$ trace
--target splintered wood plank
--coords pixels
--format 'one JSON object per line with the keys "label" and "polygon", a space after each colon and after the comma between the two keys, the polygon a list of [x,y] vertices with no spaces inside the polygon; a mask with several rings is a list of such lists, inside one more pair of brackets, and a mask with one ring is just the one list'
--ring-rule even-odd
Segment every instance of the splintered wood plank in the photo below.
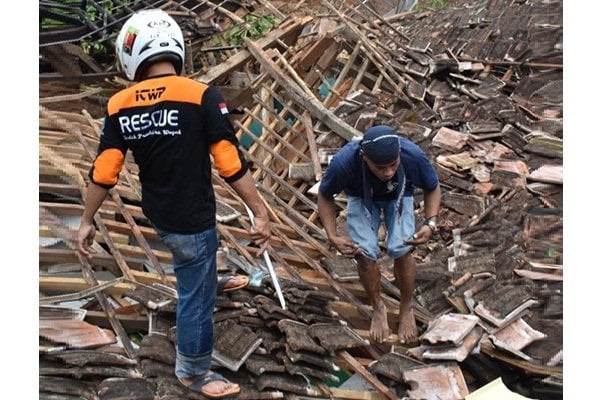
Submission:
{"label": "splintered wood plank", "polygon": [[[272,238],[272,244],[278,244],[284,247],[292,245],[291,250],[297,247],[306,250],[312,257],[320,257],[314,251],[319,251],[323,256],[330,257],[329,251],[316,239],[305,231],[307,226],[314,230],[317,236],[325,239],[322,229],[305,220],[303,216],[291,207],[286,208],[287,204],[277,197],[268,192],[261,185],[257,185],[260,192],[284,207],[289,214],[300,221],[305,221],[304,226],[300,226],[291,218],[287,215],[285,211],[281,211],[277,208],[270,208],[271,212],[274,213],[273,218],[279,222],[273,226],[280,233]],[[225,188],[232,197],[238,197],[232,190],[220,177],[216,176],[215,179],[221,183],[221,187]],[[239,231],[238,235],[249,238],[247,235],[248,226],[246,226],[244,231]],[[292,237],[295,232],[297,237],[303,238],[306,242],[292,240]],[[290,258],[285,259],[280,260],[293,262]],[[274,252],[274,256],[279,257],[278,252]],[[245,224],[242,219],[240,221],[244,226]],[[284,241],[283,238],[290,238]],[[270,204],[266,200],[265,204]],[[279,243],[280,239],[283,242]]]}
{"label": "splintered wood plank", "polygon": [[371,62],[368,58],[364,58],[362,63],[359,69],[349,90],[349,92],[353,92],[357,90],[357,89],[361,83],[362,79],[368,68]]}
{"label": "splintered wood plank", "polygon": [[395,91],[395,94],[406,101],[407,99],[402,89],[405,83],[405,79],[398,74],[391,65],[386,57],[382,55],[377,49],[373,47],[372,43],[360,29],[327,1],[328,0],[321,0],[324,5],[325,5],[337,15],[359,40],[364,48],[364,53],[377,68],[381,74]]}
{"label": "splintered wood plank", "polygon": [[336,59],[339,52],[341,46],[338,41],[334,41],[331,45],[325,49],[323,53],[320,56],[316,63],[305,77],[306,85],[312,88],[318,83],[320,83],[320,71],[328,71],[331,65]]}
{"label": "splintered wood plank", "polygon": [[[263,119],[257,119],[256,114],[251,114],[253,118],[248,118],[248,120],[256,121],[263,124],[262,141],[253,144],[248,151],[253,155],[262,159],[265,167],[273,168],[280,173],[287,173],[287,166],[289,162],[294,162],[301,159],[308,160],[303,151],[306,147],[306,143],[299,143],[297,139],[303,136],[298,132],[294,126],[288,123],[285,117],[291,111],[292,101],[279,103],[284,105],[281,111],[277,112],[262,99],[255,96],[256,100],[262,105],[263,115]],[[265,86],[261,89],[266,93],[273,97],[273,90]],[[267,126],[265,119],[266,114],[274,118]],[[259,174],[265,174],[259,168],[253,175],[256,180]],[[270,189],[275,192],[278,185],[276,181]],[[266,184],[272,179],[267,175],[264,183]],[[265,152],[267,156],[261,156],[259,150]],[[281,136],[276,130],[286,132]],[[250,136],[257,137],[251,133]],[[270,148],[271,144],[275,146]],[[249,133],[245,128],[245,132]]]}
{"label": "splintered wood plank", "polygon": [[375,376],[372,374],[365,368],[353,357],[346,351],[342,350],[337,353],[337,354],[348,366],[362,377],[382,395],[386,398],[392,400],[400,400],[397,396]]}
{"label": "splintered wood plank", "polygon": [[[273,149],[274,152],[285,154],[285,148],[291,147],[297,150],[292,154],[288,154],[284,165],[288,165],[289,162],[305,162],[311,160],[305,155],[308,144],[307,140],[301,132],[300,124],[302,120],[300,114],[293,109],[293,102],[283,100],[270,88],[264,88],[270,95],[270,96],[284,106],[280,112],[278,113],[259,99],[256,99],[263,105],[263,109],[269,112],[281,125],[285,132],[282,136],[272,134],[270,131],[268,137],[282,143],[277,143]],[[269,168],[272,164],[273,156],[270,154],[263,160],[263,165]],[[275,194],[280,186],[276,180],[269,189]],[[290,125],[286,119],[289,113],[296,120]],[[283,178],[287,174],[288,170],[280,170]],[[255,145],[248,151],[254,155]],[[259,169],[256,174],[260,173]],[[291,201],[295,201],[293,197]],[[267,182],[262,183],[267,184]]]}
{"label": "splintered wood plank", "polygon": [[[272,193],[267,193],[263,187],[259,187],[259,190],[271,200],[283,207],[284,210],[276,210],[278,216],[301,237],[318,249],[323,249],[324,251],[320,250],[326,257],[330,257],[331,253],[328,249],[326,240],[327,238],[323,229],[315,225],[314,223],[278,197],[273,195]],[[307,229],[310,229],[313,236],[308,235]],[[319,238],[323,241],[317,241],[314,237]]]}
{"label": "splintered wood plank", "polygon": [[246,149],[241,149],[244,154],[256,165],[270,176],[283,187],[288,190],[292,192],[295,196],[310,208],[316,210],[317,208],[315,203],[300,192],[288,182],[272,171],[264,166],[264,164],[245,150]]}
{"label": "splintered wood plank", "polygon": [[339,101],[343,98],[343,94],[347,91],[351,84],[352,80],[351,78],[346,79],[347,74],[351,70],[353,65],[361,51],[361,47],[360,43],[357,43],[354,48],[350,56],[345,60],[343,69],[338,75],[333,85],[332,89],[323,102],[327,106],[331,107],[335,107]]}
{"label": "splintered wood plank", "polygon": [[[105,224],[111,233],[112,234],[119,234],[126,235],[130,237],[134,235],[133,234],[130,225],[126,223],[114,221],[114,219],[107,219],[103,219]],[[140,231],[148,240],[159,241],[160,237],[153,228],[140,226]],[[126,244],[129,242],[128,241],[122,242]]]}
{"label": "splintered wood plank", "polygon": [[313,164],[313,170],[316,181],[320,181],[322,176],[322,171],[319,159],[312,122],[309,114],[305,112],[302,115],[302,121],[304,125],[309,147],[311,159]]}
{"label": "splintered wood plank", "polygon": [[[136,352],[131,341],[123,327],[116,318],[114,310],[104,293],[98,292],[94,295],[109,319],[112,328],[119,338],[127,354],[131,358],[135,358]],[[53,227],[59,236],[63,238],[70,249],[76,249],[76,244],[66,231],[64,226],[58,218],[48,210],[41,208],[41,213],[40,220]],[[98,284],[91,266],[86,258],[77,253],[81,267],[82,274],[86,282],[90,286],[97,286]]]}
{"label": "splintered wood plank", "polygon": [[481,346],[481,351],[492,358],[499,360],[507,364],[518,368],[533,374],[544,376],[550,376],[563,380],[563,365],[558,366],[540,365],[539,362],[531,362],[513,357],[515,356],[503,350],[497,350],[490,341],[482,341]]}
{"label": "splintered wood plank", "polygon": [[[250,241],[250,235],[247,229],[240,228],[231,226],[226,226],[227,231],[233,236],[239,240],[242,239]],[[317,250],[310,244],[303,241],[288,239],[291,240],[287,243],[293,243],[295,248],[300,248],[307,252],[312,256],[318,257]],[[284,242],[282,238],[272,236],[270,242],[273,246],[280,247],[285,247],[286,242]],[[282,231],[284,230],[277,225],[279,224],[273,224],[272,222],[272,226]],[[287,234],[284,236],[289,237],[289,235]]]}
{"label": "splintered wood plank", "polygon": [[[56,203],[44,202],[40,201],[39,205],[45,208],[51,210],[55,214],[59,216],[75,216],[80,217],[84,209],[83,205],[78,204],[62,203]],[[104,219],[114,219],[114,213],[103,210],[99,210]]]}
{"label": "splintered wood plank", "polygon": [[329,48],[333,46],[337,42],[331,37],[327,36],[323,36],[313,43],[310,48],[304,51],[301,58],[297,64],[300,70],[307,72],[315,65],[319,59],[325,52]]}
{"label": "splintered wood plank", "polygon": [[265,52],[252,41],[245,37],[245,43],[248,49],[257,60],[281,86],[286,87],[287,91],[286,94],[293,97],[295,101],[304,107],[314,116],[320,120],[331,129],[339,135],[349,140],[356,136],[361,136],[361,133],[345,122],[340,118],[324,107],[321,102],[314,97],[305,92],[296,82],[289,78],[279,66],[269,58]]}
{"label": "splintered wood plank", "polygon": [[[72,249],[51,249],[43,247],[40,247],[38,251],[39,256],[40,266],[49,264],[66,263],[78,263],[78,255],[76,250]],[[106,268],[114,273],[119,271],[118,266],[113,257],[109,254],[96,253],[91,256],[90,262],[95,266]],[[139,270],[143,268],[143,264],[138,260],[127,260],[130,266],[132,266],[133,270]]]}
{"label": "splintered wood plank", "polygon": [[39,100],[39,104],[44,104],[76,100],[80,100],[87,97],[92,96],[99,93],[105,89],[98,87],[100,88],[93,88],[89,90],[82,92],[73,94],[65,95],[53,96],[41,98]]}
{"label": "splintered wood plank", "polygon": [[[405,34],[400,31],[372,8],[365,4],[361,4],[362,8],[367,10],[371,16],[369,16],[363,13],[357,8],[352,8],[353,11],[357,12],[366,21],[370,24],[381,38],[377,43],[383,45],[384,42],[382,36],[383,36],[393,43],[396,48],[402,50],[406,50],[406,44],[402,43],[398,38],[404,39],[406,41],[411,40]],[[390,29],[394,34],[389,34]],[[382,28],[381,24],[386,25]]]}
{"label": "splintered wood plank", "polygon": [[[234,121],[234,125],[243,130],[245,134],[251,137],[256,145],[258,145],[268,152],[271,156],[271,159],[276,159],[285,164],[289,163],[288,158],[281,156],[281,149],[285,148],[288,151],[294,154],[294,156],[305,161],[309,161],[308,157],[302,152],[298,150],[298,148],[294,147],[270,127],[264,123],[258,116],[252,114],[250,110],[246,109],[245,110],[253,119],[261,124],[261,125],[267,132],[263,131],[261,137],[270,138],[274,138],[276,143],[281,146],[276,146],[276,148],[272,148],[266,144],[266,141],[258,137],[238,121]],[[271,160],[265,159],[264,162],[267,163]]]}
{"label": "splintered wood plank", "polygon": [[[70,178],[75,181],[80,190],[81,193],[85,192],[83,179],[76,169],[62,158],[44,145],[40,145],[40,149],[41,155],[56,165],[62,165],[66,175]],[[99,214],[97,213],[93,216],[97,226],[108,246],[124,276],[131,278],[130,269],[115,245]],[[48,210],[41,208],[40,210],[43,217],[55,228],[59,230],[62,229],[62,222]],[[70,239],[71,236],[67,233],[64,233],[64,237]]]}
{"label": "splintered wood plank", "polygon": [[[114,243],[115,248],[117,249],[124,258],[139,258],[143,259],[146,258],[146,252],[141,248],[137,245],[126,244]],[[161,251],[154,249],[152,251],[157,260],[162,263],[170,264],[173,262],[172,255],[171,251]],[[168,282],[168,278],[165,273],[164,280]],[[112,241],[112,234],[111,239]]]}
{"label": "splintered wood plank", "polygon": [[[62,277],[40,276],[38,281],[39,291],[46,293],[69,293],[86,291],[95,286],[106,284],[109,281],[98,281],[95,285],[90,285],[84,278]],[[134,285],[125,281],[110,286],[103,290],[106,294],[113,295],[122,295],[135,289]],[[149,285],[162,282],[157,274],[140,271],[132,271],[135,277],[137,282]],[[177,279],[173,276],[169,276],[169,280],[174,285]]]}

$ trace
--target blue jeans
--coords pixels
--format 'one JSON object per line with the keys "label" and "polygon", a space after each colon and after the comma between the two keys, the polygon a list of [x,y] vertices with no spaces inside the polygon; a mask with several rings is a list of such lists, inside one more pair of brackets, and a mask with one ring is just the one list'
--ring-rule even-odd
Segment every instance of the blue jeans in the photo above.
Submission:
{"label": "blue jeans", "polygon": [[412,246],[404,244],[404,240],[409,239],[414,233],[415,220],[414,214],[413,196],[403,196],[402,201],[402,211],[400,212],[397,200],[381,202],[374,202],[368,213],[361,197],[349,196],[347,204],[347,223],[349,235],[353,242],[359,246],[364,256],[371,260],[377,260],[379,255],[378,234],[382,211],[387,233],[387,253],[392,260],[403,256],[411,250]]}
{"label": "blue jeans", "polygon": [[165,231],[154,227],[162,241],[172,251],[174,272],[176,277],[178,298],[176,316],[177,355],[175,370],[175,375],[179,378],[186,378],[195,375],[202,375],[210,370],[213,346],[213,315],[216,299],[217,283],[216,260],[216,253],[218,246],[217,232],[215,228],[193,234],[182,234]]}

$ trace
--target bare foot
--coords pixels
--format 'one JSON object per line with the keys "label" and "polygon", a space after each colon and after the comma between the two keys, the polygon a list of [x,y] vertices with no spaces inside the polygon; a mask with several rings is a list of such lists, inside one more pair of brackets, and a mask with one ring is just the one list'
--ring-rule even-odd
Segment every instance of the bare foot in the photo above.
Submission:
{"label": "bare foot", "polygon": [[401,344],[406,344],[413,343],[417,341],[418,333],[416,322],[412,308],[407,312],[400,312],[399,318],[398,339]]}
{"label": "bare foot", "polygon": [[383,304],[380,308],[374,308],[373,316],[370,329],[370,336],[373,341],[377,343],[382,343],[389,338],[391,332],[388,325],[386,308]]}

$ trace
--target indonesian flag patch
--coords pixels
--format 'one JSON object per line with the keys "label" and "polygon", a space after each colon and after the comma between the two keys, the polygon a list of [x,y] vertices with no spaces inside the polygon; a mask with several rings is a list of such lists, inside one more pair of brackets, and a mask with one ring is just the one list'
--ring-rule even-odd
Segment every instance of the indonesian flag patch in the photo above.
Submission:
{"label": "indonesian flag patch", "polygon": [[229,113],[226,103],[222,102],[224,103],[219,103],[218,105],[222,115],[225,115]]}
{"label": "indonesian flag patch", "polygon": [[129,27],[126,33],[123,43],[123,50],[126,54],[131,55],[135,40],[136,40],[138,31],[139,30],[134,27]]}

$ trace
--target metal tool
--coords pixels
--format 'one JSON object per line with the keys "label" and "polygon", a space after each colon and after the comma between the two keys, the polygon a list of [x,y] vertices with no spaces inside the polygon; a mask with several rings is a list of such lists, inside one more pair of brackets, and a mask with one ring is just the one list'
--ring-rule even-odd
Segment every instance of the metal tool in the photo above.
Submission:
{"label": "metal tool", "polygon": [[[267,266],[270,275],[277,294],[279,300],[281,305],[282,309],[286,310],[285,300],[283,295],[274,269],[267,251],[265,250],[263,253],[263,257]],[[244,202],[244,205],[249,216],[252,226],[254,226],[254,216],[252,212],[248,206]]]}

